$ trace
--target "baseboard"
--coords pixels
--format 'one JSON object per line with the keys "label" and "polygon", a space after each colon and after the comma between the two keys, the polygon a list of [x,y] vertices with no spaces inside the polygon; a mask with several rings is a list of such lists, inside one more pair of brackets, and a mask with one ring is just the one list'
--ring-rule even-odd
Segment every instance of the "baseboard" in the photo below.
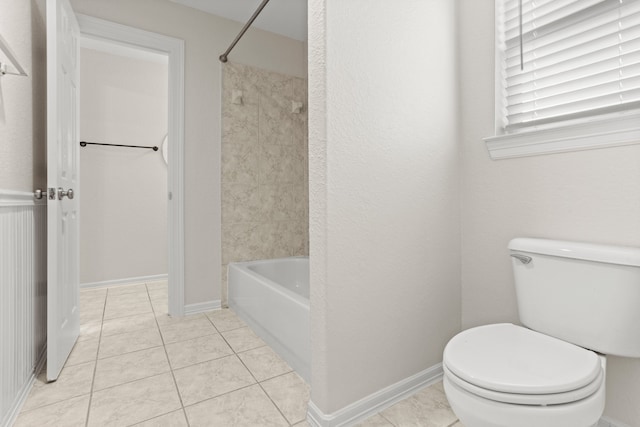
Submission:
{"label": "baseboard", "polygon": [[7,413],[7,415],[0,425],[3,427],[13,426],[22,408],[28,397],[37,377],[43,368],[46,362],[47,346],[45,344],[43,349],[39,356],[38,360],[31,376],[24,384],[15,400],[12,408]]}
{"label": "baseboard", "polygon": [[184,315],[190,315],[202,313],[218,309],[221,309],[221,300],[213,300],[205,302],[185,305],[184,310]]}
{"label": "baseboard", "polygon": [[440,379],[443,374],[442,364],[440,363],[372,394],[331,414],[325,414],[310,400],[307,415],[307,421],[311,426],[320,427],[344,427],[351,426],[381,411],[406,398],[425,387],[429,386]]}
{"label": "baseboard", "polygon": [[168,280],[168,274],[161,274],[157,275],[142,276],[129,278],[118,279],[96,282],[84,283],[80,284],[80,289],[102,288],[111,286],[124,285],[139,283],[143,283],[164,280]]}
{"label": "baseboard", "polygon": [[631,427],[628,425],[614,420],[604,416],[598,421],[597,427]]}

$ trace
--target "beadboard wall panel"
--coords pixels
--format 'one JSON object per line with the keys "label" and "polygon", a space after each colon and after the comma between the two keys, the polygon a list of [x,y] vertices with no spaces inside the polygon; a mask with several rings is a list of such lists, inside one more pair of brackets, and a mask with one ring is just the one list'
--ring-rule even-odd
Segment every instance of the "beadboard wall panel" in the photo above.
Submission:
{"label": "beadboard wall panel", "polygon": [[46,304],[47,282],[46,257],[46,201],[34,201],[31,193],[0,190],[0,388],[0,426],[10,425],[28,392],[38,367],[44,359],[46,346]]}

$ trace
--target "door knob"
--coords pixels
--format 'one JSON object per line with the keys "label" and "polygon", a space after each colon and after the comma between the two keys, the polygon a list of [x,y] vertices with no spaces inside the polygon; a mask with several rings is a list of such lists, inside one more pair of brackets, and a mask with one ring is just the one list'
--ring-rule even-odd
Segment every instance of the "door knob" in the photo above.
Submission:
{"label": "door knob", "polygon": [[34,194],[34,198],[37,199],[41,199],[45,196],[47,195],[47,189],[43,190],[39,188],[35,190]]}
{"label": "door knob", "polygon": [[71,189],[67,190],[63,190],[62,186],[61,188],[60,186],[58,189],[58,199],[61,200],[66,196],[67,197],[70,199],[73,199],[74,197],[74,191]]}

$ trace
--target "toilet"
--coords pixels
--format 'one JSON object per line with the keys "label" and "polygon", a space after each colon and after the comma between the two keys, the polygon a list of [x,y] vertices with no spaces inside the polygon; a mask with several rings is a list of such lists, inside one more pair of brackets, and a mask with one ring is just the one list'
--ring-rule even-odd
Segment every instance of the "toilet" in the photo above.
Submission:
{"label": "toilet", "polygon": [[507,323],[486,325],[466,330],[453,337],[445,348],[443,358],[444,388],[451,407],[465,427],[589,427],[597,425],[605,406],[606,355],[640,358],[640,309],[640,249],[544,239],[517,238],[510,241],[509,245],[521,326]]}

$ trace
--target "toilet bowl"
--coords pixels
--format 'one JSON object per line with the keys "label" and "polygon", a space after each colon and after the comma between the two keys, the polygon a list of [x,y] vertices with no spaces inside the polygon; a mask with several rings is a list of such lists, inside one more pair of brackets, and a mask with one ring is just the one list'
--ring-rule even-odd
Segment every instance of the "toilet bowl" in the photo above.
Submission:
{"label": "toilet bowl", "polygon": [[481,326],[463,331],[449,341],[443,353],[444,388],[452,410],[466,427],[591,427],[597,425],[605,406],[606,354],[638,358],[640,354],[640,337],[636,325],[640,324],[640,249],[543,239],[516,238],[509,243],[520,320],[523,326],[506,323]]}
{"label": "toilet bowl", "polygon": [[605,389],[606,357],[562,341],[513,324],[495,324],[470,329],[458,335],[448,343],[444,353],[443,367],[444,373],[443,383],[451,408],[467,427],[586,427],[595,425],[604,409],[605,399]]}

